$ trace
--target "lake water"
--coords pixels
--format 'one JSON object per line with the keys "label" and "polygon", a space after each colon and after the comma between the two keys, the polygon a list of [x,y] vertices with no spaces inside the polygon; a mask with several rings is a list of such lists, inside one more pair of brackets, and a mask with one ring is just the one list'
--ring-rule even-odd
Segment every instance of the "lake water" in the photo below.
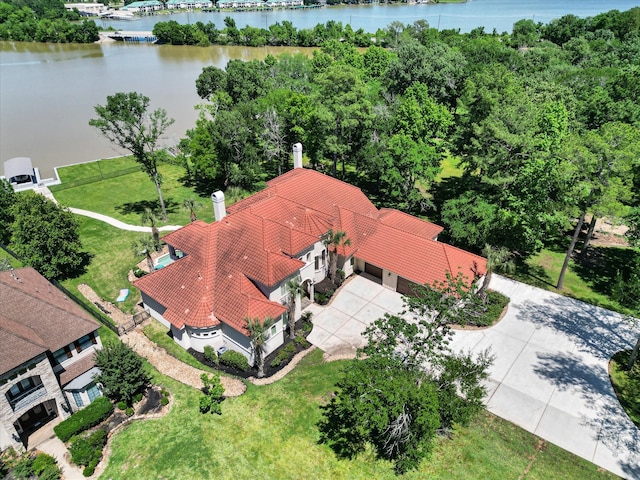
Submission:
{"label": "lake water", "polygon": [[[285,51],[310,53],[309,49],[268,47],[258,48],[213,46],[208,48],[120,44],[66,45],[0,42],[0,175],[5,161],[16,156],[29,156],[44,176],[51,176],[55,166],[121,155],[87,123],[94,115],[93,106],[105,103],[106,96],[119,91],[138,91],[150,97],[152,108],[163,107],[175,121],[163,142],[174,145],[196,121],[198,112],[193,107],[200,102],[195,90],[195,80],[205,65],[224,67],[229,59],[262,59],[269,53],[276,55]],[[481,25],[487,30],[510,31],[513,23],[522,17],[544,22],[569,13],[581,16],[591,16],[611,9],[626,10],[638,5],[637,0],[617,0],[605,2],[592,0],[474,0],[463,4],[410,5],[330,7],[308,11],[286,10],[276,12],[196,13],[144,17],[133,21],[104,23],[128,30],[151,30],[155,22],[171,19],[181,22],[212,21],[221,29],[225,15],[233,16],[240,28],[246,25],[262,26],[285,20],[291,20],[297,28],[311,27],[329,20],[337,20],[372,32],[396,20],[408,24],[425,17],[434,28],[440,21],[440,28],[459,28],[464,32]]]}

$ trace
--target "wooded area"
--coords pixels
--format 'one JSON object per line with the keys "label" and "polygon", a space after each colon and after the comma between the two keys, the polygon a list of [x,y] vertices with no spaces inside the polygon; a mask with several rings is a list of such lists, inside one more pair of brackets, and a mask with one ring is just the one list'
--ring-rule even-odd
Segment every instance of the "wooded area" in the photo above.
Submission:
{"label": "wooded area", "polygon": [[[640,231],[640,85],[640,7],[625,12],[612,11],[584,20],[570,14],[544,25],[528,20],[517,21],[511,34],[486,34],[481,27],[467,34],[430,28],[424,20],[408,25],[394,23],[386,29],[379,44],[359,50],[339,23],[330,26],[344,36],[327,40],[310,59],[302,55],[269,56],[263,61],[230,60],[225,70],[207,66],[195,83],[199,96],[206,100],[196,125],[181,144],[186,165],[194,183],[257,190],[262,182],[290,168],[289,146],[300,141],[312,166],[360,187],[380,206],[395,207],[443,224],[451,242],[479,253],[486,244],[509,249],[523,259],[553,242],[564,241],[578,219],[607,217],[630,225],[629,240],[638,242]],[[443,160],[457,160],[464,174],[437,181]]]}

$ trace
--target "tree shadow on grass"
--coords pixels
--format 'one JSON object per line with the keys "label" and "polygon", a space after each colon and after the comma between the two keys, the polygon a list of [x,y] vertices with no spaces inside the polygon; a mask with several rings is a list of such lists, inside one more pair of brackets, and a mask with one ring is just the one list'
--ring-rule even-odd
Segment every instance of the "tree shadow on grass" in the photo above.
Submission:
{"label": "tree shadow on grass", "polygon": [[625,272],[634,267],[640,254],[636,251],[630,248],[612,247],[592,247],[588,249],[585,259],[574,263],[573,269],[579,277],[590,285],[594,291],[606,295],[610,295],[613,282],[618,272]]}
{"label": "tree shadow on grass", "polygon": [[545,269],[539,265],[531,265],[518,258],[516,272],[512,275],[508,275],[513,278],[524,283],[544,289],[547,289],[548,286],[555,287],[555,285]]}
{"label": "tree shadow on grass", "polygon": [[[135,214],[142,215],[148,207],[154,212],[160,212],[161,210],[159,199],[151,201],[147,200],[142,200],[135,202],[128,202],[115,207],[116,211],[124,215],[131,214]],[[180,206],[180,204],[168,196],[165,200],[165,206],[167,213],[176,213]]]}

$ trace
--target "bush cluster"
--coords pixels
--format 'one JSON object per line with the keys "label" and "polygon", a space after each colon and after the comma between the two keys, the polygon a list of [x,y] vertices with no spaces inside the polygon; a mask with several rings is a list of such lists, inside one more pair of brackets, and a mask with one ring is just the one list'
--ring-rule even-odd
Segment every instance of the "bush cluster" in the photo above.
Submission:
{"label": "bush cluster", "polygon": [[92,427],[98,424],[110,416],[114,409],[112,403],[105,397],[99,397],[89,405],[83,409],[73,414],[67,419],[63,421],[53,428],[57,437],[65,443],[75,435]]}
{"label": "bush cluster", "polygon": [[92,475],[102,456],[102,451],[107,440],[107,433],[104,429],[99,429],[89,435],[74,437],[69,447],[69,451],[71,455],[72,462],[77,465],[84,466],[83,475],[87,477]]}
{"label": "bush cluster", "polygon": [[247,358],[242,354],[236,351],[232,350],[228,350],[219,356],[219,360],[221,364],[235,368],[242,371],[249,371],[249,366]]}
{"label": "bush cluster", "polygon": [[473,324],[479,326],[489,326],[494,324],[499,318],[505,306],[509,303],[510,299],[498,292],[494,291],[487,291],[486,311],[483,314],[473,320]]}
{"label": "bush cluster", "polygon": [[219,362],[218,356],[212,346],[208,345],[204,347],[203,355],[205,359],[206,360],[213,364],[217,365]]}
{"label": "bush cluster", "polygon": [[[59,480],[61,473],[57,465],[54,457],[44,453],[40,453],[34,457],[27,453],[22,456],[15,464],[11,472],[13,478],[17,480],[25,480],[34,478],[34,476],[39,480]],[[3,476],[9,472],[4,466],[0,471]]]}
{"label": "bush cluster", "polygon": [[271,363],[271,367],[276,367],[280,365],[288,360],[295,354],[296,348],[294,343],[290,342],[280,349]]}

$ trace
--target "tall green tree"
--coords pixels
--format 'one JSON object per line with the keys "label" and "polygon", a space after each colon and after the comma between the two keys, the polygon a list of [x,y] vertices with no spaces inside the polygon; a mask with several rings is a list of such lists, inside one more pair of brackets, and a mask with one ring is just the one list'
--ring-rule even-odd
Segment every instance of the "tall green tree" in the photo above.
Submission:
{"label": "tall green tree", "polygon": [[123,401],[130,406],[134,396],[139,393],[143,393],[149,385],[151,380],[145,369],[143,359],[127,345],[118,340],[105,343],[102,349],[97,351],[94,356],[96,365],[102,372],[95,377],[96,382],[101,383],[105,395],[116,402]]}
{"label": "tall green tree", "polygon": [[324,243],[329,251],[329,278],[336,284],[337,263],[340,247],[344,252],[344,247],[351,245],[351,241],[347,236],[346,231],[335,231],[331,228],[324,238]]}
{"label": "tall green tree", "polygon": [[155,251],[155,242],[152,236],[148,235],[144,235],[133,242],[131,247],[135,256],[144,255],[147,262],[147,266],[150,272],[154,272],[154,265],[151,253]]}
{"label": "tall green tree", "polygon": [[295,339],[295,324],[296,320],[295,316],[296,306],[301,296],[305,292],[298,276],[286,282],[286,289],[289,296],[289,310],[288,314],[289,334],[291,339]]}
{"label": "tall green tree", "polygon": [[160,108],[152,112],[148,111],[150,101],[148,97],[136,92],[124,93],[120,92],[108,97],[105,105],[98,105],[94,107],[97,117],[89,121],[89,125],[93,126],[110,141],[118,146],[131,152],[135,160],[149,176],[155,184],[158,195],[163,220],[167,221],[167,213],[161,189],[161,178],[158,168],[158,162],[161,158],[163,153],[158,146],[158,141],[169,126],[173,124],[174,120],[169,118],[166,111]]}
{"label": "tall green tree", "polygon": [[9,243],[11,235],[11,226],[14,220],[12,212],[12,207],[16,200],[16,196],[12,186],[6,179],[0,179],[0,243],[6,245]]}
{"label": "tall green tree", "polygon": [[32,266],[48,279],[61,280],[74,277],[81,274],[90,261],[90,255],[82,250],[82,246],[79,235],[79,223],[69,210],[49,200],[43,196],[30,192],[24,192],[17,196],[11,212],[15,220],[11,226],[11,247],[25,265]]}
{"label": "tall green tree", "polygon": [[561,269],[556,287],[562,290],[565,273],[582,229],[587,212],[592,211],[598,216],[622,217],[627,211],[625,204],[631,199],[633,183],[632,169],[640,147],[640,131],[626,124],[612,123],[605,125],[596,131],[588,131],[580,136],[573,136],[565,144],[562,154],[572,163],[574,170],[574,211],[579,217]]}
{"label": "tall green tree", "polygon": [[258,379],[264,377],[264,360],[265,344],[269,337],[269,329],[274,322],[270,317],[263,320],[256,318],[245,318],[247,324],[246,328],[249,334],[254,361],[254,363],[258,370],[257,375]]}
{"label": "tall green tree", "polygon": [[152,209],[147,207],[142,214],[141,220],[143,225],[150,227],[154,244],[154,248],[156,252],[159,252],[162,248],[158,226],[160,220],[156,214]]}

